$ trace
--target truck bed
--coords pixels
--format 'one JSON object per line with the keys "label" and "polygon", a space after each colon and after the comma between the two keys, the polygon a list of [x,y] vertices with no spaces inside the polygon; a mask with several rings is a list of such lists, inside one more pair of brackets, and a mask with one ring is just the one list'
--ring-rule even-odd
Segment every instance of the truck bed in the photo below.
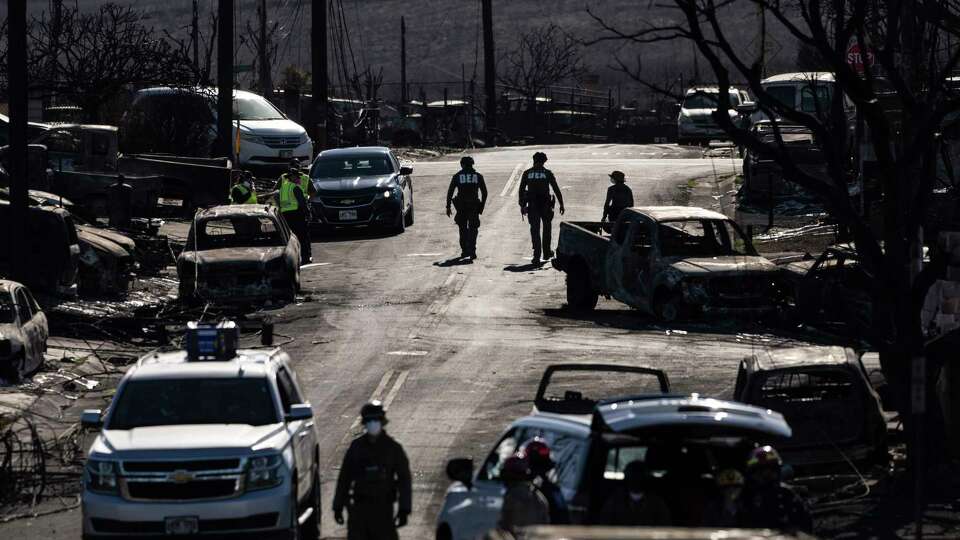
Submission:
{"label": "truck bed", "polygon": [[558,247],[553,265],[558,270],[568,272],[573,264],[584,264],[589,272],[594,289],[601,293],[607,293],[607,288],[605,282],[606,270],[605,272],[606,257],[610,241],[610,237],[606,230],[609,224],[601,222],[573,221],[565,221],[560,224]]}

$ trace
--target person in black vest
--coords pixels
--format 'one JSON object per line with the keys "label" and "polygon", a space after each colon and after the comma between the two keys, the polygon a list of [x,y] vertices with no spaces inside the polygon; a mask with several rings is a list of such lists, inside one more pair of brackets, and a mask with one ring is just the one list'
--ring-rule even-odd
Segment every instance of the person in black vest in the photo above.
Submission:
{"label": "person in black vest", "polygon": [[519,203],[522,215],[528,216],[533,250],[532,264],[536,265],[540,263],[542,253],[544,261],[552,258],[551,239],[554,198],[551,194],[551,188],[559,205],[560,215],[564,214],[565,210],[562,196],[553,173],[544,167],[547,157],[543,152],[536,152],[533,156],[533,167],[523,172],[519,189]]}
{"label": "person in black vest", "polygon": [[479,217],[483,212],[487,198],[487,190],[483,176],[474,170],[474,161],[472,157],[466,156],[460,159],[461,170],[453,175],[448,190],[446,200],[446,215],[451,217],[451,203],[456,207],[456,214],[455,221],[458,226],[461,251],[461,258],[477,259],[476,245],[480,221]]}

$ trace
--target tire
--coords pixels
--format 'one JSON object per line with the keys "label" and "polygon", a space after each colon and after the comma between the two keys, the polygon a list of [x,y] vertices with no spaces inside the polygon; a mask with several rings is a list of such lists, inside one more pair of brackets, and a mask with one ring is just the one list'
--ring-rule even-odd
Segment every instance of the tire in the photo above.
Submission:
{"label": "tire", "polygon": [[7,381],[8,383],[15,384],[22,381],[23,369],[25,365],[24,359],[22,355],[20,355],[11,359],[9,363],[0,368],[0,377]]}
{"label": "tire", "polygon": [[319,540],[320,538],[322,508],[321,503],[321,494],[319,474],[319,470],[316,466],[309,499],[309,503],[313,506],[313,513],[310,518],[300,528],[299,535],[301,540]]}
{"label": "tire", "polygon": [[436,533],[435,540],[452,540],[453,536],[449,526],[445,523],[440,525],[437,529]]}
{"label": "tire", "polygon": [[593,311],[598,303],[599,295],[593,290],[589,273],[583,263],[579,262],[574,262],[567,271],[566,280],[566,294],[568,307],[571,311],[580,313]]}
{"label": "tire", "polygon": [[413,226],[415,218],[413,202],[411,201],[410,207],[404,218],[406,227]]}
{"label": "tire", "polygon": [[399,213],[398,221],[393,230],[397,234],[401,234],[405,232],[406,222],[406,218],[403,212],[403,203],[401,202]]}
{"label": "tire", "polygon": [[678,293],[670,291],[661,291],[655,296],[654,307],[654,314],[659,321],[669,323],[678,321],[681,317],[683,304],[681,296]]}

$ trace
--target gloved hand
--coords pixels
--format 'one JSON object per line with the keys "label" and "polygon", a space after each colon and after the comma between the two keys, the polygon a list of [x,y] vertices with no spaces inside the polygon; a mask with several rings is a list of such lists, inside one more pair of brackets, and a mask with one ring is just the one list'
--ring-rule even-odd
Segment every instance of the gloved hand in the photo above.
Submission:
{"label": "gloved hand", "polygon": [[402,512],[397,514],[396,521],[396,526],[399,528],[406,526],[408,522],[408,514]]}
{"label": "gloved hand", "polygon": [[565,209],[563,205],[561,205],[559,210],[561,215],[563,215],[565,213]]}
{"label": "gloved hand", "polygon": [[343,525],[345,522],[342,509],[338,510],[334,510],[334,521],[339,525]]}
{"label": "gloved hand", "polygon": [[526,216],[527,214],[527,208],[524,206],[522,206],[521,209],[521,215]]}
{"label": "gloved hand", "polygon": [[452,215],[452,211],[450,206],[447,206],[446,209],[446,216],[449,217]]}

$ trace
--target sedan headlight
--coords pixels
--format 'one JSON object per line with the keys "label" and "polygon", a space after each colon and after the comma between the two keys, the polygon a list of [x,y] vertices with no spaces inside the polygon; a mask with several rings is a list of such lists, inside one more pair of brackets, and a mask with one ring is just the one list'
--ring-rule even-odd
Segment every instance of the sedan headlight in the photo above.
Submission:
{"label": "sedan headlight", "polygon": [[248,142],[259,144],[264,144],[263,139],[259,136],[251,133],[247,133],[241,132],[241,139]]}
{"label": "sedan headlight", "polygon": [[394,190],[397,188],[390,188],[382,192],[378,192],[375,197],[377,199],[388,199],[395,196]]}
{"label": "sedan headlight", "polygon": [[90,459],[87,462],[84,472],[84,481],[87,489],[93,492],[108,494],[119,494],[119,488],[118,478],[119,478],[117,463],[112,461]]}
{"label": "sedan headlight", "polygon": [[246,484],[247,490],[254,490],[271,488],[280,485],[283,481],[281,465],[283,460],[280,455],[256,456],[249,460],[246,476]]}

